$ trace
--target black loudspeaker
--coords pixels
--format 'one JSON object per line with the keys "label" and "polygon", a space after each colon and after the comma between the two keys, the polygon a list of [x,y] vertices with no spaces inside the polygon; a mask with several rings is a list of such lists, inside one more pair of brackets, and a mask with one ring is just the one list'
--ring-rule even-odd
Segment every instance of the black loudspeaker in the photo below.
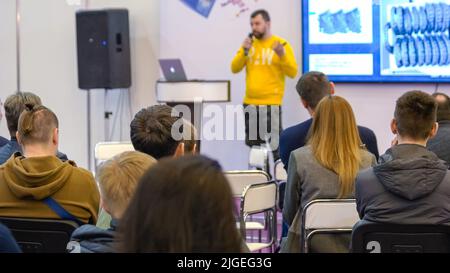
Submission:
{"label": "black loudspeaker", "polygon": [[129,36],[129,21],[128,10],[124,9],[106,9],[104,10],[94,10],[80,11],[76,13],[77,46],[78,60],[78,78],[79,88],[85,90],[99,88],[111,89],[118,88],[129,88],[131,84],[130,47]]}

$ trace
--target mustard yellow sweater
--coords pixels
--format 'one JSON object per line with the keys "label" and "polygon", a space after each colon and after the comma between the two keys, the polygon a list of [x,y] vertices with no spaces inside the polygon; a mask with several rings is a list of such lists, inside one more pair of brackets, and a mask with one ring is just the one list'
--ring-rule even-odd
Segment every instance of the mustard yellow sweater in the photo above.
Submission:
{"label": "mustard yellow sweater", "polygon": [[67,211],[80,220],[86,223],[91,222],[96,224],[99,207],[100,195],[94,178],[89,171],[77,167],[73,161],[67,161],[63,162],[55,156],[51,156],[26,158],[17,153],[4,164],[0,166],[0,216],[6,217],[59,219],[61,218],[42,201],[47,197],[51,197],[63,207]]}
{"label": "mustard yellow sweater", "polygon": [[[233,73],[239,73],[245,66],[246,70],[246,94],[244,100],[244,104],[261,105],[281,105],[284,94],[285,82],[285,75],[293,79],[297,74],[298,68],[292,47],[287,41],[273,34],[270,38],[262,41],[257,39],[253,39],[253,45],[249,52],[248,56],[245,56],[242,46],[232,61],[231,69]],[[285,55],[281,58],[273,51],[272,46],[277,40],[285,46]]]}

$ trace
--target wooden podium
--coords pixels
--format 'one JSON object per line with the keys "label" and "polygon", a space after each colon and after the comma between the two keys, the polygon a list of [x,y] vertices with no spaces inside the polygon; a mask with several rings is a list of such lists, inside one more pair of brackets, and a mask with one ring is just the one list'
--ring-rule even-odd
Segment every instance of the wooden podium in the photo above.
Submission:
{"label": "wooden podium", "polygon": [[157,81],[156,88],[156,98],[157,102],[166,104],[172,107],[179,106],[179,105],[188,107],[191,113],[190,117],[183,117],[190,120],[197,130],[199,140],[197,143],[198,151],[200,151],[200,141],[202,137],[202,127],[203,105],[205,103],[214,103],[229,102],[231,101],[230,94],[230,80],[220,80],[208,81],[189,81],[177,82]]}

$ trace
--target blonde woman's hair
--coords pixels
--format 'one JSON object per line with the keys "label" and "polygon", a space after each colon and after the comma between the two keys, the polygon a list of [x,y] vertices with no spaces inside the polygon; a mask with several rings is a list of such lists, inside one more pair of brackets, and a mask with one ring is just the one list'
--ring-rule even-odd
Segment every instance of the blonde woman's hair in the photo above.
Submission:
{"label": "blonde woman's hair", "polygon": [[337,174],[339,178],[340,190],[338,198],[344,198],[349,196],[354,191],[354,182],[357,174],[360,168],[361,160],[360,150],[362,146],[362,142],[359,135],[353,111],[349,103],[342,97],[330,95],[322,99],[316,108],[308,142],[311,146],[313,154],[320,164]]}
{"label": "blonde woman's hair", "polygon": [[105,162],[101,165],[97,173],[96,178],[98,182],[102,196],[102,200],[109,209],[113,217],[121,217],[133,195],[138,182],[145,172],[149,168],[157,162],[154,158],[146,154],[136,151],[129,151],[120,154]]}

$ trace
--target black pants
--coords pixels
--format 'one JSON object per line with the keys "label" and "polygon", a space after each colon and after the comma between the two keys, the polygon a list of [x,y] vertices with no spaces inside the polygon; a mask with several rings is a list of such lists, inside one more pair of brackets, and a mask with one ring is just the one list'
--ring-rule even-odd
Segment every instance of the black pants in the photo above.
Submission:
{"label": "black pants", "polygon": [[281,106],[275,105],[250,105],[244,104],[245,128],[245,142],[248,147],[256,146],[260,146],[268,143],[273,155],[275,161],[279,159],[279,140],[282,129],[282,119]]}

